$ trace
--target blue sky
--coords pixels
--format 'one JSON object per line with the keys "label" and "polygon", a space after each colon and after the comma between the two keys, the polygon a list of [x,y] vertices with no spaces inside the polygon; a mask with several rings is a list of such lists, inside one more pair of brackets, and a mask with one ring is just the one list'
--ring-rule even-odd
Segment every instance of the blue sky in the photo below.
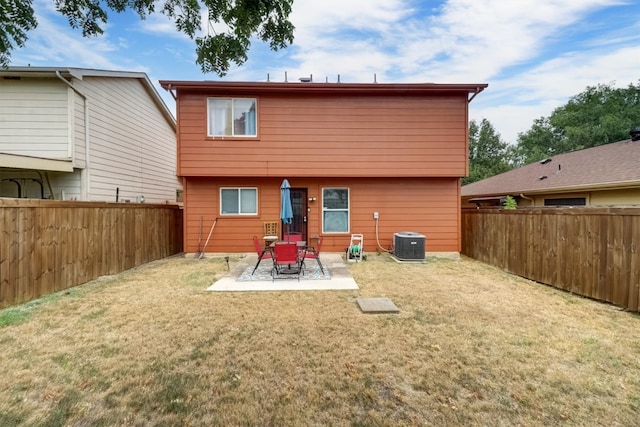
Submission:
{"label": "blue sky", "polygon": [[[640,6],[636,0],[349,0],[294,0],[292,21],[296,27],[294,44],[275,53],[259,40],[253,43],[247,64],[232,69],[222,80],[247,81],[283,81],[286,72],[290,81],[313,74],[314,81],[336,81],[339,74],[342,82],[367,83],[376,78],[379,83],[411,82],[460,83],[488,83],[489,87],[470,103],[470,119],[488,119],[506,142],[516,143],[518,133],[528,130],[535,119],[549,114],[588,86],[607,84],[623,87],[640,82]],[[13,52],[10,66],[80,67],[113,70],[146,72],[155,84],[159,80],[221,80],[216,74],[202,74],[195,62],[195,42],[175,30],[173,24],[162,15],[153,15],[142,22],[134,13],[111,13],[103,37],[83,38],[80,31],[71,29],[64,18],[55,11],[51,0],[33,0],[39,25],[29,36],[26,47]],[[175,109],[174,100],[158,86],[158,90],[171,110]]]}

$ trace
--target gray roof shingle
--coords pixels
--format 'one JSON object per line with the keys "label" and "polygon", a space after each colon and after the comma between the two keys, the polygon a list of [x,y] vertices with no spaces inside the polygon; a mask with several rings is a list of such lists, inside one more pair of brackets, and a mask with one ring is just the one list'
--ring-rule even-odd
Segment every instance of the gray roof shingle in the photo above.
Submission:
{"label": "gray roof shingle", "polygon": [[583,190],[601,188],[632,186],[640,186],[640,141],[626,140],[586,149],[557,155],[550,158],[547,163],[537,162],[462,187],[462,197],[476,197],[528,193],[533,194],[538,193]]}

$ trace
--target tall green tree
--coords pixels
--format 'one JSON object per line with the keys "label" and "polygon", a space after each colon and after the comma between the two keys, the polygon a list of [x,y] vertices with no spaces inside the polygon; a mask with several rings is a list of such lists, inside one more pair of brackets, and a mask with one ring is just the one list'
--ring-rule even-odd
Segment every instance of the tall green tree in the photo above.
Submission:
{"label": "tall green tree", "polygon": [[556,155],[570,150],[562,133],[553,127],[549,118],[541,117],[534,120],[532,127],[527,131],[518,135],[518,143],[514,150],[515,154],[513,160],[514,166],[518,167]]}
{"label": "tall green tree", "polygon": [[[130,10],[135,12],[143,20],[150,14],[161,13],[173,20],[177,30],[189,36],[196,44],[197,63],[205,73],[214,72],[221,76],[227,73],[232,63],[240,65],[246,61],[251,37],[256,37],[269,44],[271,49],[276,50],[287,47],[293,40],[294,27],[289,18],[291,11],[293,0],[55,0],[55,6],[58,12],[66,16],[71,27],[81,30],[84,37],[96,36],[102,34],[104,25],[108,23],[109,12],[121,13]],[[38,26],[31,0],[0,0],[0,66],[6,67],[9,63],[11,52],[20,47],[24,46],[28,38],[27,33]],[[225,23],[228,30],[215,34],[209,25],[206,35],[199,35],[202,29],[201,22],[201,13],[203,7],[206,12],[209,23]]]}
{"label": "tall green tree", "polygon": [[600,85],[589,87],[583,92],[571,98],[565,105],[555,109],[549,117],[536,119],[529,131],[519,134],[517,146],[518,157],[524,165],[558,154],[596,146],[627,139],[631,128],[640,126],[640,82],[636,85],[631,84],[625,88],[616,88],[612,85]]}
{"label": "tall green tree", "polygon": [[507,143],[502,140],[500,134],[496,132],[492,124],[486,119],[482,119],[479,124],[473,119],[469,125],[469,176],[462,179],[462,184],[464,185],[484,179],[507,171],[511,169],[510,160],[510,149]]}

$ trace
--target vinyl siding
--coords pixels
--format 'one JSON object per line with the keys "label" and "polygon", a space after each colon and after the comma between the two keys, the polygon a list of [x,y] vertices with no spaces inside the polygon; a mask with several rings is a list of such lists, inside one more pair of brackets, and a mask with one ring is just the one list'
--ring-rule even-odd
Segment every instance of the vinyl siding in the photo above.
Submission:
{"label": "vinyl siding", "polygon": [[566,193],[539,195],[535,195],[535,206],[544,206],[544,200],[548,199],[584,197],[588,206],[623,206],[640,205],[640,189],[636,188],[623,188],[617,189],[595,191],[587,192],[583,191],[571,193]]}
{"label": "vinyl siding", "polygon": [[[636,206],[640,205],[640,188],[622,188],[618,189],[614,189],[587,191],[581,190],[577,192],[570,192],[526,195],[527,199],[518,198],[518,207],[545,207],[544,203],[545,199],[572,198],[585,198],[587,206],[597,207],[600,206]],[[467,196],[462,199],[462,206],[468,208],[476,205],[467,201],[473,197]]]}
{"label": "vinyl siding", "polygon": [[[81,174],[81,170],[75,169],[73,173],[67,173],[51,172],[48,174],[52,187],[54,190],[56,200],[82,200]],[[46,191],[47,195],[49,192],[47,189]]]}
{"label": "vinyl siding", "polygon": [[0,79],[0,152],[18,155],[59,159],[71,159],[71,142],[69,113],[69,94],[68,89],[63,83],[56,79],[24,79],[18,80],[10,80]]}
{"label": "vinyl siding", "polygon": [[[459,178],[308,178],[288,178],[292,187],[307,189],[308,197],[316,197],[316,202],[309,202],[307,229],[308,235],[318,234],[324,237],[323,252],[342,252],[349,244],[351,233],[364,233],[365,251],[374,252],[378,249],[373,211],[379,213],[378,239],[383,249],[391,248],[394,232],[409,231],[417,232],[426,236],[426,251],[431,252],[460,252],[459,224],[460,214]],[[219,218],[206,252],[253,252],[252,236],[263,237],[263,222],[279,219],[281,178],[245,178],[187,178],[184,192],[185,202],[184,242],[185,252],[197,252],[200,232],[200,221],[202,217],[202,245],[206,239],[214,219]],[[322,201],[322,191],[324,187],[350,188],[350,232],[341,234],[321,233]],[[219,191],[220,187],[258,187],[258,216],[219,216]]]}
{"label": "vinyl siding", "polygon": [[372,176],[387,177],[460,177],[467,173],[467,95],[414,97],[408,96],[360,96],[352,95],[332,96],[312,95],[286,96],[270,94],[258,97],[258,138],[207,138],[207,96],[187,93],[179,95],[178,110],[180,129],[179,157],[181,176],[225,176],[358,177]]}
{"label": "vinyl siding", "polygon": [[590,205],[595,206],[636,206],[640,205],[640,188],[633,188],[631,189],[623,189],[604,191],[595,191],[591,193],[590,201]]}
{"label": "vinyl siding", "polygon": [[78,94],[72,91],[71,92],[73,94],[72,101],[73,99],[72,108],[73,114],[71,120],[74,138],[73,151],[73,166],[79,168],[86,168],[86,137],[85,102],[83,98]]}
{"label": "vinyl siding", "polygon": [[[114,200],[119,189],[119,200],[135,201],[138,196],[144,196],[146,201],[151,203],[176,202],[176,189],[181,187],[176,175],[176,140],[174,130],[163,116],[142,84],[138,79],[118,78],[84,77],[86,79],[72,82],[89,100],[89,131],[90,135],[89,162],[89,200]],[[81,135],[85,130],[77,127],[77,134]]]}

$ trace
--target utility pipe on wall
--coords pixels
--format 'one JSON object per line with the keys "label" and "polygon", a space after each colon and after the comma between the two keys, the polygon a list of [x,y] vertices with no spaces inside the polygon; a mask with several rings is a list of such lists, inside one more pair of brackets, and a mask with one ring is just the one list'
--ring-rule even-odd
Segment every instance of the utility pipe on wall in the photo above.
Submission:
{"label": "utility pipe on wall", "polygon": [[535,199],[532,198],[524,195],[523,193],[520,193],[519,197],[526,200],[530,200],[531,202],[531,206],[535,206]]}

